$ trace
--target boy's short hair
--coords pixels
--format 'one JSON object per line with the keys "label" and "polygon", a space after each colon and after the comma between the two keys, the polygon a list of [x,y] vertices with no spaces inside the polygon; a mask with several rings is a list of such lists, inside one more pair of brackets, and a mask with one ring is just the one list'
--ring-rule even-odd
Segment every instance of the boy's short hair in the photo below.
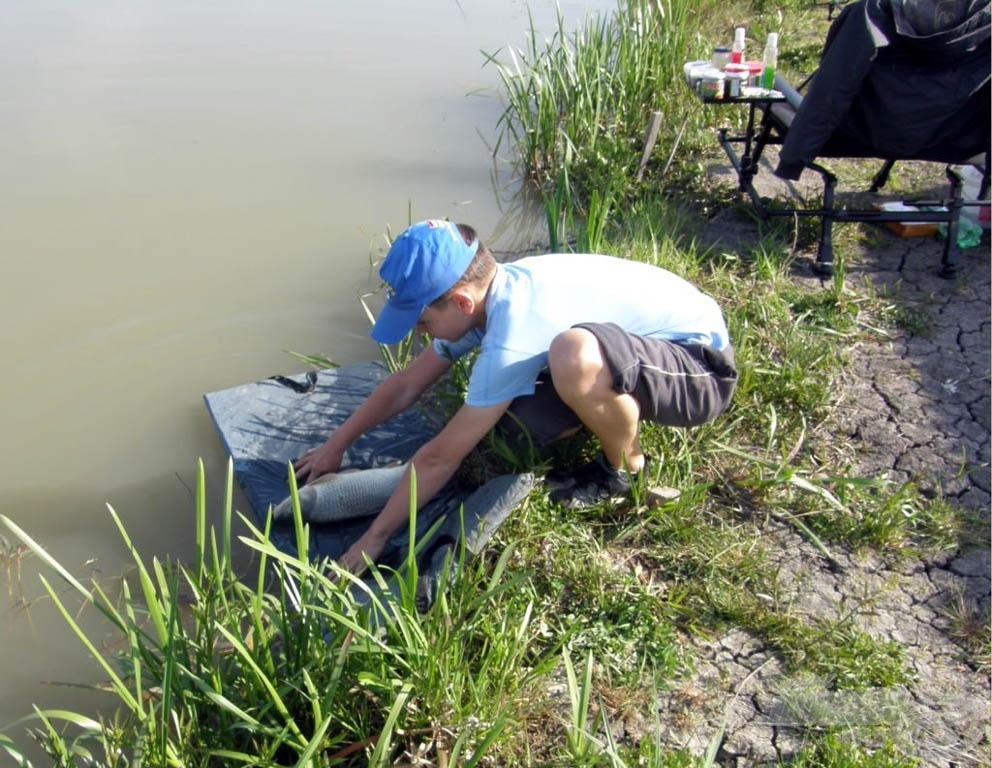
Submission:
{"label": "boy's short hair", "polygon": [[456,283],[431,304],[440,304],[447,300],[456,289],[466,285],[481,283],[489,279],[494,271],[496,262],[491,252],[478,238],[475,230],[471,226],[459,223],[457,229],[467,244],[477,243],[477,250],[472,260]]}
{"label": "boy's short hair", "polygon": [[493,259],[487,249],[482,248],[473,229],[466,225],[459,225],[443,220],[425,220],[410,226],[394,240],[379,270],[380,276],[388,286],[386,302],[371,331],[372,338],[383,345],[397,343],[412,331],[424,309],[436,301],[450,295],[451,288],[478,280],[479,267],[473,267],[481,250],[484,254],[482,261],[484,265]]}

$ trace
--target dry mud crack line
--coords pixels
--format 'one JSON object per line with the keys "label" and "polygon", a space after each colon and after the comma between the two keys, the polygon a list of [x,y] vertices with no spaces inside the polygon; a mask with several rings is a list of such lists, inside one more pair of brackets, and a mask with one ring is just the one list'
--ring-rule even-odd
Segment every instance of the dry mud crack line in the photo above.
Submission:
{"label": "dry mud crack line", "polygon": [[[802,723],[795,702],[805,696],[809,708],[826,703],[855,721],[864,707],[886,713],[892,739],[904,739],[907,753],[917,756],[925,766],[990,766],[990,680],[988,670],[968,665],[963,648],[951,637],[949,615],[962,607],[983,618],[986,631],[990,607],[990,553],[986,547],[973,547],[954,552],[937,562],[911,561],[893,564],[873,555],[837,554],[842,567],[832,572],[816,549],[786,526],[772,522],[766,532],[781,582],[794,606],[811,619],[837,617],[864,595],[875,595],[869,608],[856,613],[857,628],[875,638],[899,642],[914,680],[903,686],[840,696],[808,682],[788,678],[779,659],[756,638],[737,628],[711,639],[686,638],[695,660],[695,671],[660,702],[668,743],[702,755],[724,729],[717,762],[722,766],[773,765],[796,754],[809,727],[817,727],[815,710]],[[943,243],[929,239],[902,239],[882,233],[848,262],[846,278],[855,289],[882,293],[921,318],[921,334],[901,333],[882,343],[864,344],[854,351],[840,383],[842,399],[837,428],[856,446],[859,474],[913,482],[988,521],[990,505],[990,274],[988,241],[962,254],[958,279],[949,281],[937,276]],[[709,228],[720,233],[724,247],[736,248],[752,225],[732,223],[729,211]],[[782,705],[791,696],[791,709]]]}

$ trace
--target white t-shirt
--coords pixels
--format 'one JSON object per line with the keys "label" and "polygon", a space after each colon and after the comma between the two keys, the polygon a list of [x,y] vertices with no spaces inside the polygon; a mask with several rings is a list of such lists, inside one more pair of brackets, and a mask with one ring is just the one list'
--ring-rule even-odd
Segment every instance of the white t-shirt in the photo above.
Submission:
{"label": "white t-shirt", "polygon": [[722,313],[716,302],[687,281],[666,270],[648,264],[610,256],[586,254],[551,254],[524,258],[512,263],[499,265],[486,300],[486,328],[474,330],[456,342],[434,341],[436,352],[454,360],[480,346],[480,351],[470,376],[466,404],[480,407],[493,405],[534,392],[537,377],[547,365],[548,350],[553,337],[579,323],[614,323],[632,334],[725,349],[730,343]]}

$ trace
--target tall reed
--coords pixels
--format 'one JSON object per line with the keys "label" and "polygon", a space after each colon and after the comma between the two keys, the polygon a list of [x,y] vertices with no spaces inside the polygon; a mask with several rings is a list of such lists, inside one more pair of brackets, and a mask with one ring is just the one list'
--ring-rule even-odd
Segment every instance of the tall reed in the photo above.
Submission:
{"label": "tall reed", "polygon": [[[507,104],[498,124],[497,153],[503,144],[511,145],[524,175],[542,191],[552,251],[573,248],[585,252],[600,250],[611,218],[637,189],[645,131],[653,112],[660,110],[665,116],[655,150],[670,161],[652,164],[647,181],[657,184],[670,167],[672,154],[686,132],[687,124],[700,112],[682,83],[682,66],[697,35],[696,6],[689,0],[621,0],[613,15],[588,17],[573,34],[568,32],[560,11],[554,33],[542,43],[532,19],[528,47],[486,57],[498,68]],[[702,128],[702,121],[697,117],[693,126]]]}
{"label": "tall reed", "polygon": [[[328,563],[314,563],[276,550],[265,532],[244,519],[251,533],[240,540],[257,553],[257,571],[242,579],[234,572],[231,555],[231,471],[221,533],[206,527],[205,478],[200,464],[195,522],[197,546],[194,565],[145,560],[135,549],[117,513],[110,511],[132,560],[136,579],[124,581],[120,595],[110,595],[98,581],[82,582],[11,519],[0,515],[0,522],[70,588],[71,599],[45,576],[42,582],[70,628],[99,663],[117,714],[104,720],[62,710],[42,710],[2,729],[8,733],[31,726],[35,741],[61,766],[189,765],[302,766],[390,765],[405,752],[465,766],[475,766],[515,720],[522,691],[557,662],[555,649],[535,650],[530,608],[498,599],[506,591],[519,591],[520,576],[508,577],[506,567],[512,548],[486,569],[457,558],[461,579],[425,613],[418,613],[413,595],[416,571],[413,545],[406,565],[395,575],[372,568],[373,582],[362,581]],[[98,641],[80,626],[74,600],[102,615],[121,650],[116,658],[106,658]],[[0,734],[0,750],[21,766],[32,765],[11,736]],[[297,538],[303,553],[308,533],[296,507]]]}
{"label": "tall reed", "polygon": [[694,4],[689,0],[625,0],[610,17],[589,17],[575,33],[569,33],[559,12],[555,32],[544,42],[532,22],[527,49],[510,49],[486,56],[499,72],[508,106],[500,118],[497,151],[504,142],[512,144],[526,175],[548,193],[555,189],[561,170],[568,170],[577,199],[585,202],[593,189],[605,190],[629,185],[636,174],[639,147],[652,110],[661,110],[669,117],[662,135],[673,136],[682,119],[689,94],[680,86],[682,67],[695,35]]}

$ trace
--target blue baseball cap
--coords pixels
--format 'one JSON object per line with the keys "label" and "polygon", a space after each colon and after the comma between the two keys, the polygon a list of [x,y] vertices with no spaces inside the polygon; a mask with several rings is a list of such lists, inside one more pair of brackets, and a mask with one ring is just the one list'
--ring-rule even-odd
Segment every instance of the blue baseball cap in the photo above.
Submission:
{"label": "blue baseball cap", "polygon": [[455,223],[443,220],[425,220],[410,226],[394,240],[379,270],[379,275],[389,286],[388,298],[371,331],[371,337],[380,344],[393,344],[400,341],[412,331],[425,308],[455,285],[465,272],[478,250],[478,240],[467,246]]}

